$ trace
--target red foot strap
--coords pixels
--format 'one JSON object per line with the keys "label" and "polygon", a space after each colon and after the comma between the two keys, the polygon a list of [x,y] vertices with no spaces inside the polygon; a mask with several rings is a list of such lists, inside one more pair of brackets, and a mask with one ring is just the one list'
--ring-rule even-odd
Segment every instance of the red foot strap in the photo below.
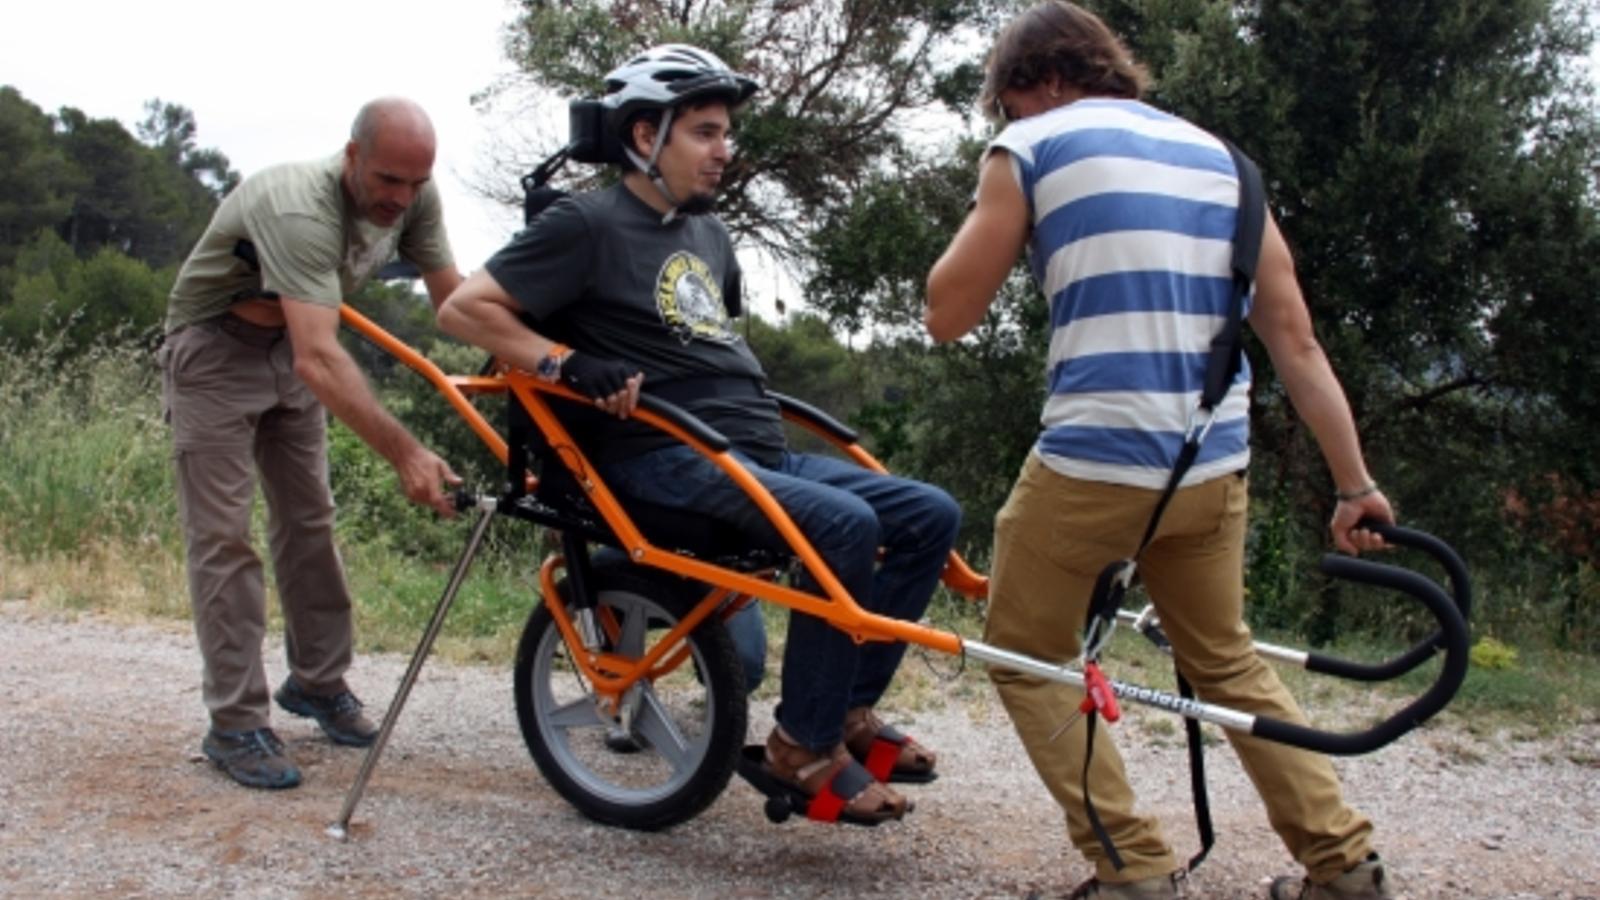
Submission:
{"label": "red foot strap", "polygon": [[884,726],[878,733],[864,761],[865,769],[880,782],[887,782],[897,763],[902,749],[910,739],[890,726]]}
{"label": "red foot strap", "polygon": [[847,764],[839,768],[811,800],[806,809],[807,818],[821,822],[836,822],[850,801],[868,787],[873,777],[858,763],[852,760]]}

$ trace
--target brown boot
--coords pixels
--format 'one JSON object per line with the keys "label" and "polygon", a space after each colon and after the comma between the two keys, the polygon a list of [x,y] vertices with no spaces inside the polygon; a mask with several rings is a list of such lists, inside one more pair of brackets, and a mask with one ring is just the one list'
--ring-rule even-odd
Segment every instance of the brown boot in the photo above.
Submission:
{"label": "brown boot", "polygon": [[1300,880],[1287,876],[1276,878],[1269,889],[1270,900],[1389,900],[1395,896],[1383,863],[1374,852],[1368,858],[1327,883],[1313,883],[1308,878]]}

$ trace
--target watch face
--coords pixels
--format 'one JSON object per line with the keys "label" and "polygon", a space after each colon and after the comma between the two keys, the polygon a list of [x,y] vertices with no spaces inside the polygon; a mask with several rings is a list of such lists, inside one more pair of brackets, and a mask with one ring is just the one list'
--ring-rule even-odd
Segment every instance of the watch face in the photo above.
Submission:
{"label": "watch face", "polygon": [[560,365],[560,360],[553,355],[547,355],[539,361],[536,372],[537,376],[543,379],[551,381],[555,380],[558,376]]}

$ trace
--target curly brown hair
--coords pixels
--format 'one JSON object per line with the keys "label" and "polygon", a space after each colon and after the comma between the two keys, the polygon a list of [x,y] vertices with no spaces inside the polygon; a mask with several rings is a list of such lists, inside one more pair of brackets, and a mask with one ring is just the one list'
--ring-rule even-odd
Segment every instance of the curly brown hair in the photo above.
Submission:
{"label": "curly brown hair", "polygon": [[987,60],[985,83],[978,103],[985,114],[998,119],[1003,118],[998,97],[1001,92],[1013,88],[1027,89],[1053,76],[1089,95],[1139,99],[1151,81],[1146,69],[1134,59],[1120,39],[1094,14],[1066,0],[1047,0],[1026,10],[1006,25],[996,40]]}

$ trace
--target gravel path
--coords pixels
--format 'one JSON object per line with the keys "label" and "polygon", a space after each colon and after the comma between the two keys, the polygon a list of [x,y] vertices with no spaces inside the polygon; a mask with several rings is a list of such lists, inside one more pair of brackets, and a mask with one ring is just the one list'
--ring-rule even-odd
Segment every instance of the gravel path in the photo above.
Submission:
{"label": "gravel path", "polygon": [[[275,725],[307,777],[299,790],[272,794],[235,788],[198,753],[204,722],[192,636],[179,624],[131,625],[44,615],[15,600],[0,606],[0,759],[0,894],[11,896],[375,896],[1022,897],[1030,890],[1063,891],[1089,873],[1065,842],[1059,811],[1038,784],[1002,714],[989,702],[890,716],[940,750],[943,779],[914,791],[920,807],[903,822],[872,829],[766,822],[758,794],[737,780],[704,815],[664,833],[640,834],[598,826],[580,817],[542,781],[520,741],[507,670],[428,663],[360,809],[348,843],[324,836],[362,760],[362,752],[331,747],[307,721],[281,715]],[[1488,741],[1433,728],[1368,757],[1337,761],[1352,800],[1380,824],[1380,844],[1408,898],[1600,898],[1600,773],[1595,766],[1600,727],[1590,727],[1547,743]],[[1221,748],[1208,755],[1218,846],[1191,882],[1192,896],[1223,898],[1260,896],[1265,878],[1291,868],[1231,753]],[[1182,853],[1194,847],[1185,758],[1177,731],[1140,727],[1138,718],[1117,727],[1145,806],[1165,817]],[[359,658],[353,685],[379,712],[406,666],[402,656]],[[752,734],[765,734],[771,707],[752,709]],[[281,678],[281,650],[274,646],[268,668]]]}

